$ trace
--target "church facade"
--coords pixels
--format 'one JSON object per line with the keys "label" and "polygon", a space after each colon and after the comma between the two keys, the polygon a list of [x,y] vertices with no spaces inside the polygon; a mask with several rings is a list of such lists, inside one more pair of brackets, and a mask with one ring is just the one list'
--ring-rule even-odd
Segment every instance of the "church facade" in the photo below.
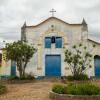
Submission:
{"label": "church facade", "polygon": [[[30,44],[34,45],[35,48],[37,48],[37,52],[36,53],[30,61],[27,66],[26,72],[32,72],[34,75],[39,76],[67,76],[72,74],[70,68],[67,63],[64,62],[65,56],[64,51],[65,53],[66,48],[70,48],[72,45],[77,44],[82,42],[82,43],[90,48],[91,48],[94,43],[96,45],[95,49],[92,54],[93,54],[93,59],[91,63],[92,66],[91,70],[86,70],[86,73],[90,76],[100,76],[100,44],[96,42],[89,39],[88,38],[88,28],[87,24],[84,19],[83,19],[82,23],[76,24],[70,24],[55,17],[51,17],[37,25],[33,26],[28,26],[27,27],[26,22],[21,29],[21,40],[23,41],[27,41],[29,45]],[[96,61],[96,66],[95,64]]]}
{"label": "church facade", "polygon": [[[72,74],[70,68],[67,63],[64,62],[65,56],[65,50],[69,48],[73,45],[80,43],[82,43],[90,49],[91,49],[93,44],[97,45],[96,46],[92,52],[93,56],[91,64],[92,65],[91,69],[87,69],[85,73],[90,77],[91,76],[100,77],[100,43],[97,42],[89,39],[88,36],[88,26],[84,19],[83,20],[81,23],[75,24],[71,24],[64,21],[55,17],[51,17],[49,18],[35,26],[30,26],[26,25],[26,23],[22,26],[21,31],[21,40],[23,41],[27,41],[27,43],[34,46],[37,50],[37,51],[31,59],[27,66],[26,71],[26,73],[31,73],[35,75],[36,77],[47,76],[67,76]],[[5,52],[5,49],[2,49],[0,53],[2,58],[0,61],[1,66],[0,69],[0,76],[6,76],[4,75],[11,76],[9,75],[13,76],[18,75],[17,67],[15,62],[10,62],[12,61],[6,62],[8,61],[4,60],[5,57],[3,52]]]}

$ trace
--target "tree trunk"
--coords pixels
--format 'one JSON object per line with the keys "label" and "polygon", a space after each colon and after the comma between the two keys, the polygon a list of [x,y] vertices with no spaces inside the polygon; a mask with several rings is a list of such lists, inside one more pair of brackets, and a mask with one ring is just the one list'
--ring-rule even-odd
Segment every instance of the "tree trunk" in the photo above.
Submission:
{"label": "tree trunk", "polygon": [[76,73],[76,68],[74,64],[74,71],[73,69],[74,73],[73,71],[75,77]]}
{"label": "tree trunk", "polygon": [[20,79],[23,75],[22,68],[22,62],[21,61],[17,61],[17,66],[19,70],[19,73]]}
{"label": "tree trunk", "polygon": [[22,75],[23,77],[22,70],[19,71],[20,77],[21,79]]}
{"label": "tree trunk", "polygon": [[26,61],[23,67],[23,76],[25,76],[25,69],[27,65],[27,61]]}
{"label": "tree trunk", "polygon": [[25,78],[25,68],[23,68],[23,75]]}

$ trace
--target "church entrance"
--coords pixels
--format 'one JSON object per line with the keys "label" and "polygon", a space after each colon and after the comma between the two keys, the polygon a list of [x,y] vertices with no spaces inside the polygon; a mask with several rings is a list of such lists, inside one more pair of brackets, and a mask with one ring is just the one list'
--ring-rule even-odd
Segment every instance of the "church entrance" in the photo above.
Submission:
{"label": "church entrance", "polygon": [[45,75],[48,76],[61,76],[61,56],[59,55],[46,55],[45,58]]}
{"label": "church entrance", "polygon": [[94,59],[95,71],[95,75],[96,77],[100,77],[100,57],[99,56],[95,56]]}

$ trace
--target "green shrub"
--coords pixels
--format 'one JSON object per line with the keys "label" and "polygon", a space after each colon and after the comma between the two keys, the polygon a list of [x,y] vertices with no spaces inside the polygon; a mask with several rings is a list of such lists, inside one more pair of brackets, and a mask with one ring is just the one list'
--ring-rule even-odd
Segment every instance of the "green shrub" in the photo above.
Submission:
{"label": "green shrub", "polygon": [[74,79],[74,77],[72,76],[68,76],[64,78],[67,79],[69,81],[73,81]]}
{"label": "green shrub", "polygon": [[88,80],[89,79],[87,75],[85,74],[81,74],[79,75],[71,76],[67,76],[66,79],[70,81],[77,80]]}
{"label": "green shrub", "polygon": [[14,80],[19,80],[19,77],[17,76],[11,76],[7,79]]}
{"label": "green shrub", "polygon": [[27,77],[23,76],[18,79],[22,80],[26,80],[26,78]]}
{"label": "green shrub", "polygon": [[57,84],[53,86],[52,91],[56,93],[63,94],[64,86]]}
{"label": "green shrub", "polygon": [[98,87],[94,85],[84,84],[86,85],[82,84],[84,85],[80,85],[76,87],[80,90],[78,91],[81,91],[81,94],[86,95],[98,95],[99,94],[100,96],[100,87]]}
{"label": "green shrub", "polygon": [[29,74],[29,75],[24,76],[19,79],[21,80],[34,80],[35,78],[35,77]]}
{"label": "green shrub", "polygon": [[30,80],[34,80],[35,78],[35,77],[29,74],[29,75],[26,76],[26,78]]}
{"label": "green shrub", "polygon": [[96,85],[88,84],[79,84],[73,85],[75,84],[70,84],[65,86],[59,85],[55,85],[52,90],[54,92],[61,94],[65,94],[78,95],[100,95],[100,87],[94,86]]}
{"label": "green shrub", "polygon": [[0,85],[0,95],[6,92],[7,90],[6,86],[5,86],[1,84]]}
{"label": "green shrub", "polygon": [[24,76],[20,78],[21,77],[15,76],[11,76],[7,79],[14,80],[34,80],[35,78],[35,77],[29,74],[29,75]]}
{"label": "green shrub", "polygon": [[[74,95],[76,91],[77,91],[75,86],[73,85],[67,85],[69,86],[65,86],[63,92],[65,94],[73,94]],[[75,89],[75,90],[74,91],[74,89]]]}

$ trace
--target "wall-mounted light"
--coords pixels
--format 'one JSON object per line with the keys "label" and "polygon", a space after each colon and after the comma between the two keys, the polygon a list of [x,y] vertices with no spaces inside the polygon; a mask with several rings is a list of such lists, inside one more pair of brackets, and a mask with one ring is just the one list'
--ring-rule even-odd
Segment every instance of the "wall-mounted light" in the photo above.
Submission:
{"label": "wall-mounted light", "polygon": [[55,43],[55,36],[52,36],[51,41],[53,43]]}

